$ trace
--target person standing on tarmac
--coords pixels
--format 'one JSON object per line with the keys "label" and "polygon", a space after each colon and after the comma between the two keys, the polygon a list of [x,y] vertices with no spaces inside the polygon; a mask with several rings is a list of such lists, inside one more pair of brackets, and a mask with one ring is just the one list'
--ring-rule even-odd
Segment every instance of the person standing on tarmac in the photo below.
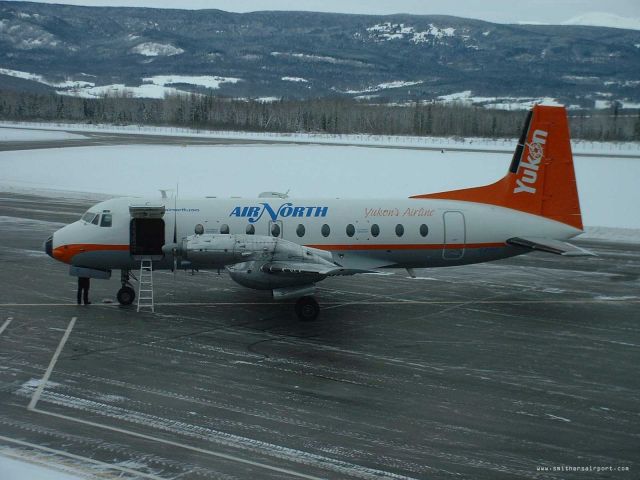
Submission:
{"label": "person standing on tarmac", "polygon": [[84,304],[87,305],[91,304],[88,299],[88,295],[90,286],[90,278],[86,277],[78,277],[77,303],[79,306],[81,303],[81,296],[84,301]]}

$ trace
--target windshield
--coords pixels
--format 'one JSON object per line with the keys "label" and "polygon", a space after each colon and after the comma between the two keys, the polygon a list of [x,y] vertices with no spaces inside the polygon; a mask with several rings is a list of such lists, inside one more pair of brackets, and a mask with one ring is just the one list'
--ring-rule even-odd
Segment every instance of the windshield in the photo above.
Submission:
{"label": "windshield", "polygon": [[97,213],[88,211],[82,216],[81,220],[87,222],[87,223],[91,223],[97,216],[98,215]]}

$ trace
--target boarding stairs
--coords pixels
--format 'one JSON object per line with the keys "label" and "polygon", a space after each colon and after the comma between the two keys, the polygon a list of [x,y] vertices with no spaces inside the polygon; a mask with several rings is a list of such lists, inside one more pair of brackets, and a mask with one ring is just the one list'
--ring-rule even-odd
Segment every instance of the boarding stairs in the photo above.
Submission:
{"label": "boarding stairs", "polygon": [[138,296],[137,310],[139,313],[141,309],[146,308],[151,309],[151,312],[155,312],[154,307],[153,276],[153,261],[149,258],[142,258],[140,265]]}

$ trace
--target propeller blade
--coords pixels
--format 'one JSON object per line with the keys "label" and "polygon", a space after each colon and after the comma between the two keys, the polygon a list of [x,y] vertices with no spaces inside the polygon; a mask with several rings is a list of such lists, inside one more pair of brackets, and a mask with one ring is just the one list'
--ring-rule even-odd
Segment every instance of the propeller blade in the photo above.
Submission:
{"label": "propeller blade", "polygon": [[178,183],[176,186],[176,190],[174,198],[174,224],[173,239],[173,243],[177,245],[177,207],[178,187]]}
{"label": "propeller blade", "polygon": [[174,246],[173,251],[173,268],[174,280],[177,272],[177,212],[177,201],[179,184],[176,184],[176,190],[174,198],[174,223],[173,242]]}

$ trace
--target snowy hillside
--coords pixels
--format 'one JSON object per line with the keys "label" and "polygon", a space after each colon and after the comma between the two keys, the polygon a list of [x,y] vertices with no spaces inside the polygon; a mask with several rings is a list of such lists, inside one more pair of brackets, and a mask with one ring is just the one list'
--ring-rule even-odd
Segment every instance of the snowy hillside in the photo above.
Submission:
{"label": "snowy hillside", "polygon": [[[507,25],[447,16],[377,15],[353,15],[304,12],[270,12],[234,13],[217,10],[171,10],[163,9],[82,7],[0,0],[0,88],[38,92],[59,91],[64,94],[91,97],[125,91],[126,95],[160,97],[175,90],[207,94],[215,87],[216,93],[231,98],[314,98],[330,96],[355,97],[363,101],[404,103],[419,101],[427,102],[468,90],[473,98],[492,98],[487,103],[507,108],[546,96],[564,104],[590,108],[622,101],[623,107],[640,104],[640,89],[630,83],[640,78],[640,33],[636,19],[589,15],[566,22],[574,25]],[[190,79],[180,83],[146,82],[147,78],[168,76]],[[202,82],[193,79],[207,76],[241,81]],[[619,28],[581,27],[593,23],[615,26]],[[78,82],[75,87],[64,82]]]}

